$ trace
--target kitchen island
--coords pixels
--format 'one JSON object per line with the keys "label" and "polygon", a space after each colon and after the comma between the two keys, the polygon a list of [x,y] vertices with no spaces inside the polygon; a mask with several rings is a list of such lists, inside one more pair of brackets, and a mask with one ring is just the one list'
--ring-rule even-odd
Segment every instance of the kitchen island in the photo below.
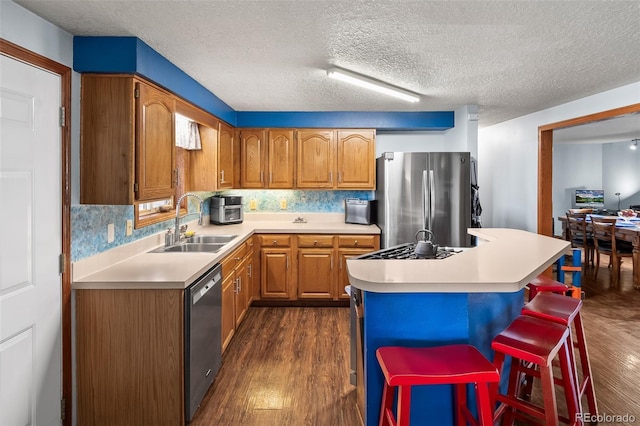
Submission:
{"label": "kitchen island", "polygon": [[[530,280],[544,271],[563,255],[571,252],[569,242],[519,230],[478,228],[467,231],[480,239],[478,246],[441,260],[383,260],[351,259],[347,261],[350,285],[362,291],[362,342],[363,380],[357,380],[362,383],[364,420],[366,426],[377,425],[384,377],[377,363],[375,352],[378,347],[394,345],[407,346],[433,346],[458,343],[474,344],[489,360],[493,359],[490,341],[518,315],[524,302],[524,287]],[[452,387],[448,385],[414,387],[412,394],[411,424],[453,424]],[[507,377],[503,375],[501,386],[506,386]]]}

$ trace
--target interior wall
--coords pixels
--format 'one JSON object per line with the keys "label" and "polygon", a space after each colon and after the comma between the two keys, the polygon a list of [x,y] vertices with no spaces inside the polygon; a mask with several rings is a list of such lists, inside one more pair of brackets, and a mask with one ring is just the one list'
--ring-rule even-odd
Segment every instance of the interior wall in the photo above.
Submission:
{"label": "interior wall", "polygon": [[640,148],[631,151],[629,142],[621,142],[619,143],[609,143],[603,145],[603,188],[605,192],[605,208],[613,210],[618,210],[618,197],[613,194],[620,193],[620,209],[629,208],[630,205],[640,205]]}
{"label": "interior wall", "polygon": [[640,81],[530,114],[491,126],[480,129],[478,139],[478,160],[480,193],[482,198],[483,212],[483,227],[507,227],[537,232],[537,189],[538,167],[538,127],[544,125],[633,104],[640,103]]}
{"label": "interior wall", "polygon": [[603,144],[555,144],[553,152],[553,203],[554,235],[562,235],[562,224],[557,218],[565,215],[568,209],[575,207],[575,189],[603,189]]}

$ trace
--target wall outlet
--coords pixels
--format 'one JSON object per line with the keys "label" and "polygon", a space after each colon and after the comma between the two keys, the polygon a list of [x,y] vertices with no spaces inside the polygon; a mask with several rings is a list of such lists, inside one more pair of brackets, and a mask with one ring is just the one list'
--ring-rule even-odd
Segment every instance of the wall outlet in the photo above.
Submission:
{"label": "wall outlet", "polygon": [[280,209],[285,210],[287,209],[287,200],[285,199],[281,199],[280,202]]}
{"label": "wall outlet", "polygon": [[130,236],[132,235],[133,227],[133,221],[129,219],[129,220],[126,221],[126,236]]}
{"label": "wall outlet", "polygon": [[257,200],[253,199],[252,198],[249,202],[249,206],[250,210],[256,210],[257,208]]}
{"label": "wall outlet", "polygon": [[107,233],[107,242],[110,243],[114,242],[115,238],[115,228],[113,223],[109,223],[111,224],[108,224]]}

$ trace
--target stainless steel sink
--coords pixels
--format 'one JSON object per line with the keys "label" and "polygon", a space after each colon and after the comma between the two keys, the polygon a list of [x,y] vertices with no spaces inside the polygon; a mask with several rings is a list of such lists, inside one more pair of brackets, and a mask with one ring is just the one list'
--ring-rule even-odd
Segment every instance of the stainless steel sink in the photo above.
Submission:
{"label": "stainless steel sink", "polygon": [[219,251],[227,243],[194,243],[184,242],[177,245],[166,247],[163,246],[150,251],[153,253],[180,252],[209,252],[214,253]]}
{"label": "stainless steel sink", "polygon": [[183,241],[188,244],[194,243],[211,244],[224,243],[228,243],[238,236],[236,235],[196,235],[191,237],[185,238]]}

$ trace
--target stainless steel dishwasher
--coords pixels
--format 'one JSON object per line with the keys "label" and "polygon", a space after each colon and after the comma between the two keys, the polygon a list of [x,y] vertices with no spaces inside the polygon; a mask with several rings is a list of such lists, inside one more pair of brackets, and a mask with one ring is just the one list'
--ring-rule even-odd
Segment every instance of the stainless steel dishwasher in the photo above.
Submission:
{"label": "stainless steel dishwasher", "polygon": [[185,290],[185,354],[184,358],[185,366],[185,419],[191,421],[203,398],[213,381],[221,365],[221,314],[222,280],[221,264],[217,264]]}

